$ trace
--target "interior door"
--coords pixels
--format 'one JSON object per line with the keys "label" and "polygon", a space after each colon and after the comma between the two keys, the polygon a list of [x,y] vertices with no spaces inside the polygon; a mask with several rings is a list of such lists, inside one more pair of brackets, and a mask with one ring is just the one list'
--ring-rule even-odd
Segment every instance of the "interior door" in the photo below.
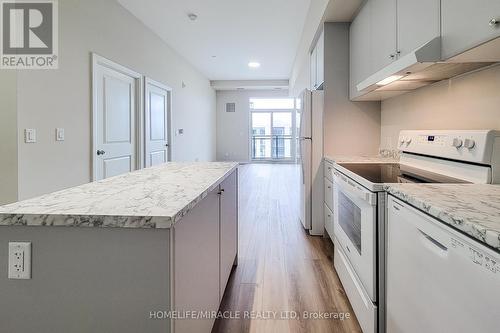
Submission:
{"label": "interior door", "polygon": [[137,132],[139,115],[141,111],[140,103],[141,97],[141,75],[101,57],[94,56],[93,63],[93,128],[94,132],[93,139],[93,179],[98,180],[133,171],[139,167],[138,158]]}
{"label": "interior door", "polygon": [[145,84],[145,166],[148,167],[164,163],[170,160],[170,141],[169,137],[170,133],[170,123],[171,89],[150,79],[146,79]]}

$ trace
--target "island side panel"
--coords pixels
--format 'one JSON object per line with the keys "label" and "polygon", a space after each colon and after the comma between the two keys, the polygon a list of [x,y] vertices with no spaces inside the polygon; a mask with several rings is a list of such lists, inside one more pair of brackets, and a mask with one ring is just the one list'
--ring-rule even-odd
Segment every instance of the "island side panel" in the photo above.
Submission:
{"label": "island side panel", "polygon": [[[21,333],[58,332],[84,333],[93,332],[106,332],[135,333],[139,332],[158,333],[170,332],[170,321],[166,319],[151,319],[151,311],[166,311],[170,309],[170,274],[169,267],[170,250],[169,229],[124,229],[100,228],[43,227],[0,226],[0,325],[0,332]],[[8,241],[32,241],[32,280],[8,280]]]}
{"label": "island side panel", "polygon": [[[174,246],[174,274],[174,291],[173,306],[179,315],[183,316],[184,312],[193,311],[200,313],[217,311],[219,306],[219,197],[218,188],[208,194],[198,205],[173,226]],[[214,323],[214,318],[184,319],[174,319],[174,333],[205,333],[211,331]]]}
{"label": "island side panel", "polygon": [[238,242],[238,171],[236,170],[223,181],[220,186],[221,191],[220,202],[220,295],[219,299],[222,300],[233,266],[237,264]]}

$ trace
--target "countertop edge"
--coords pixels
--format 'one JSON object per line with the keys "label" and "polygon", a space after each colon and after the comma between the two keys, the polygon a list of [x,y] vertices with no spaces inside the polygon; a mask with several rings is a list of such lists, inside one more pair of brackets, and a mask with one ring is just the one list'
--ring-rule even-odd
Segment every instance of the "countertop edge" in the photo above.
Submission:
{"label": "countertop edge", "polygon": [[235,163],[232,168],[228,169],[225,174],[220,177],[210,186],[206,189],[188,204],[178,212],[178,213],[171,217],[172,222],[172,226],[179,221],[200,202],[211,192],[236,170],[239,168],[239,163]]}
{"label": "countertop edge", "polygon": [[148,229],[169,229],[184,216],[190,211],[231,174],[239,168],[239,163],[235,163],[221,176],[208,187],[199,193],[195,198],[176,213],[169,216],[156,216],[152,215],[148,216],[135,215],[131,216],[127,215],[99,215],[77,214],[32,214],[10,213],[0,213],[4,220],[0,227],[69,227],[98,228]]}
{"label": "countertop edge", "polygon": [[439,204],[432,203],[415,197],[405,192],[404,189],[394,187],[394,185],[389,184],[385,184],[384,189],[387,193],[417,209],[454,229],[455,229],[476,241],[497,251],[500,251],[500,232],[488,228],[477,223],[472,222],[458,216],[452,214],[445,208],[439,207]]}

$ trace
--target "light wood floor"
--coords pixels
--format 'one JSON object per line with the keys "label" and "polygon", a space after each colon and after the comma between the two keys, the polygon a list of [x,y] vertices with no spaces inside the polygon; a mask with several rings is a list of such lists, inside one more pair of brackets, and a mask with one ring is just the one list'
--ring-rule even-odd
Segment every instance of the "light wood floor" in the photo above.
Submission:
{"label": "light wood floor", "polygon": [[216,322],[212,332],[232,332],[236,333],[257,332],[361,332],[360,328],[333,266],[333,245],[328,238],[307,236],[298,218],[298,186],[299,168],[295,165],[265,164],[251,164],[240,167],[239,214],[239,264],[232,274],[221,305],[221,310],[243,311],[297,311],[300,316],[303,311],[348,312],[352,319],[340,320],[305,320],[301,318],[293,320],[231,319],[220,319]]}

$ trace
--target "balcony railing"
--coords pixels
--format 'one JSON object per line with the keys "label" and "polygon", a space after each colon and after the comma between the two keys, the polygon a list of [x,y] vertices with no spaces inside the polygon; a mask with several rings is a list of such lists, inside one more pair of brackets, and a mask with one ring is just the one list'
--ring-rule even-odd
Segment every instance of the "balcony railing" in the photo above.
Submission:
{"label": "balcony railing", "polygon": [[252,160],[286,160],[292,158],[292,135],[255,135],[251,137],[252,155]]}

